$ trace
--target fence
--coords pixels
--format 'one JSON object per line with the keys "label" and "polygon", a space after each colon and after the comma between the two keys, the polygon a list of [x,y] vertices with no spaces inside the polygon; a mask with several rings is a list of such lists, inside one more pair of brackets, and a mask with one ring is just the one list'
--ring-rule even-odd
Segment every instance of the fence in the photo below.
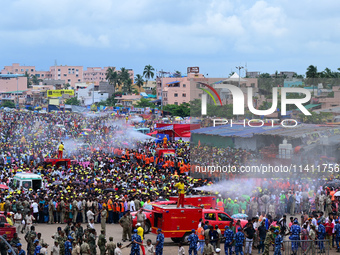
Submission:
{"label": "fence", "polygon": [[329,255],[329,253],[331,245],[331,240],[326,239],[328,240],[321,240],[323,241],[318,240],[314,241],[310,240],[284,240],[283,244],[285,249],[284,251],[281,251],[282,255],[309,255],[322,254]]}

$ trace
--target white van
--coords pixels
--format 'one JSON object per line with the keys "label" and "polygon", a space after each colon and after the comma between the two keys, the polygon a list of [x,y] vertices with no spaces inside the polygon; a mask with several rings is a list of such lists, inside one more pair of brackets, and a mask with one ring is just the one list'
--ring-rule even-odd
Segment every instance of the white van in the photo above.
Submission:
{"label": "white van", "polygon": [[22,187],[25,189],[29,189],[31,188],[36,191],[36,190],[41,189],[42,185],[42,179],[40,175],[31,173],[22,172],[16,174],[13,179],[13,189],[19,189]]}

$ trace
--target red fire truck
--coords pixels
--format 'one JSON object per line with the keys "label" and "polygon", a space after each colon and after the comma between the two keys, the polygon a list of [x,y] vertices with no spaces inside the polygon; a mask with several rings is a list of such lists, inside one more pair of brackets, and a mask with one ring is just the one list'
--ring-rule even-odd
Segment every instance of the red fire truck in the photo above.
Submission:
{"label": "red fire truck", "polygon": [[64,166],[67,168],[69,168],[71,165],[71,159],[67,159],[63,158],[64,159],[50,158],[45,158],[44,160],[45,168],[49,167],[50,166],[55,166],[59,167]]}
{"label": "red fire truck", "polygon": [[[214,209],[204,209],[186,204],[184,208],[179,208],[175,205],[154,205],[152,213],[152,233],[156,234],[158,228],[161,228],[165,238],[171,238],[175,242],[181,242],[179,241],[187,242],[187,239],[190,234],[192,229],[197,229],[199,221],[202,218],[204,222],[207,221],[213,226],[218,225],[223,235],[224,234],[225,226],[230,224],[232,222],[236,223],[237,219],[232,219],[229,215],[224,212]],[[247,224],[247,220],[240,220],[242,228]]]}
{"label": "red fire truck", "polygon": [[[210,196],[192,195],[188,195],[190,196],[185,196],[184,203],[184,204],[189,205],[200,207],[204,206],[205,209],[216,208],[216,197],[214,196]],[[176,201],[177,203],[178,198],[177,196],[173,196],[169,198],[171,202],[172,201]]]}
{"label": "red fire truck", "polygon": [[14,233],[16,233],[16,228],[7,223],[6,216],[5,218],[4,212],[0,212],[0,236],[4,235],[5,234],[7,235],[7,239],[9,240],[13,238]]}

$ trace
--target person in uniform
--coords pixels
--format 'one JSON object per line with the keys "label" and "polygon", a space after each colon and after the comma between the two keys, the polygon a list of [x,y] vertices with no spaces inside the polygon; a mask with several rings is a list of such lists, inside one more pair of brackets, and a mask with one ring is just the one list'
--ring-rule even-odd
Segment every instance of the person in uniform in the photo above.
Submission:
{"label": "person in uniform", "polygon": [[144,245],[142,244],[142,240],[141,238],[137,233],[137,229],[134,229],[134,233],[131,238],[132,242],[131,251],[130,255],[140,255],[140,245]]}
{"label": "person in uniform", "polygon": [[305,253],[305,254],[309,254],[309,251],[312,250],[312,255],[315,255],[315,249],[316,233],[316,229],[315,225],[311,225],[310,228],[309,235],[309,239],[311,240],[310,244]]}
{"label": "person in uniform", "polygon": [[156,250],[155,255],[162,255],[163,253],[164,240],[164,236],[161,232],[161,231],[160,227],[157,231],[158,234],[156,240]]}
{"label": "person in uniform", "polygon": [[18,233],[22,232],[23,226],[22,224],[23,218],[21,211],[21,209],[17,209],[17,213],[14,216],[14,225],[16,228],[16,232]]}
{"label": "person in uniform", "polygon": [[192,232],[188,238],[189,246],[189,255],[193,254],[192,253],[192,251],[194,255],[197,255],[197,249],[198,237],[195,233],[195,229],[192,229]]}
{"label": "person in uniform", "polygon": [[228,227],[230,226],[225,226],[225,230],[224,234],[225,240],[225,246],[224,244],[225,254],[228,255],[232,255],[232,245],[234,238],[234,232]]}
{"label": "person in uniform", "polygon": [[73,217],[72,221],[74,222],[72,223],[76,223],[77,222],[78,214],[78,206],[76,198],[72,203]]}
{"label": "person in uniform", "polygon": [[289,239],[292,240],[291,247],[292,245],[292,251],[294,255],[297,253],[298,247],[298,242],[293,242],[293,240],[299,240],[301,231],[301,227],[300,227],[297,219],[296,218],[293,222],[293,226],[292,224],[290,231],[291,235],[290,235]]}
{"label": "person in uniform", "polygon": [[131,240],[131,239],[130,220],[128,217],[127,213],[125,213],[123,217],[119,220],[119,222],[123,229],[122,236],[122,240],[124,243],[127,239],[128,236],[129,240]]}
{"label": "person in uniform", "polygon": [[58,159],[62,159],[63,157],[63,151],[65,150],[64,147],[64,145],[62,141],[58,147]]}
{"label": "person in uniform", "polygon": [[280,230],[276,229],[275,228],[274,233],[277,235],[274,242],[275,247],[274,251],[274,255],[281,255],[281,246],[284,251],[283,238],[279,233],[279,231]]}
{"label": "person in uniform", "polygon": [[72,251],[72,255],[79,255],[81,254],[80,247],[79,243],[75,240],[75,242],[74,240],[72,244],[73,246]]}
{"label": "person in uniform", "polygon": [[52,224],[54,223],[54,217],[53,213],[55,210],[55,206],[53,202],[53,199],[51,198],[48,205],[49,218],[49,222],[47,223]]}
{"label": "person in uniform", "polygon": [[113,237],[109,237],[109,241],[107,245],[107,249],[108,255],[114,255],[114,252],[116,248],[116,245],[113,241]]}
{"label": "person in uniform", "polygon": [[33,244],[33,243],[36,237],[35,227],[33,226],[31,226],[31,230],[30,231],[26,233],[25,238],[25,239],[27,243],[27,255],[32,255],[34,254],[34,250],[33,248],[33,253],[31,253],[31,247],[35,246]]}
{"label": "person in uniform", "polygon": [[17,244],[20,243],[20,238],[18,238],[18,233],[14,233],[13,236],[13,237],[10,242],[9,242],[12,247],[17,247]]}
{"label": "person in uniform", "polygon": [[62,197],[61,196],[60,207],[61,205],[60,218],[61,224],[64,224],[65,222],[65,210],[66,210],[64,198]]}
{"label": "person in uniform", "polygon": [[73,250],[72,243],[73,239],[72,236],[68,236],[68,238],[65,242],[64,245],[65,253],[63,254],[68,255],[72,255],[72,248]]}
{"label": "person in uniform", "polygon": [[244,232],[243,234],[242,229],[243,228],[239,227],[237,232],[234,237],[235,245],[235,251],[236,255],[240,254],[243,255],[243,251],[242,248],[244,243],[245,237]]}
{"label": "person in uniform", "polygon": [[138,224],[139,222],[144,230],[145,228],[146,215],[143,212],[142,208],[141,208],[137,211],[136,215],[137,221]]}
{"label": "person in uniform", "polygon": [[79,221],[76,225],[76,229],[75,233],[76,239],[80,244],[82,242],[82,238],[84,234],[84,232],[83,227],[82,227],[80,222]]}
{"label": "person in uniform", "polygon": [[81,249],[81,254],[84,255],[90,255],[91,253],[89,243],[88,245],[87,241],[85,241],[81,244],[80,251]]}
{"label": "person in uniform", "polygon": [[66,236],[65,236],[64,232],[61,231],[59,237],[58,235],[57,239],[60,249],[60,255],[65,255],[65,243],[67,240]]}
{"label": "person in uniform", "polygon": [[101,233],[98,238],[98,242],[97,243],[100,251],[100,255],[105,255],[106,251],[106,241],[107,243],[105,236],[105,229],[104,231],[102,228]]}
{"label": "person in uniform", "polygon": [[269,255],[269,248],[272,242],[274,242],[275,238],[274,240],[274,228],[272,227],[270,227],[270,231],[267,232],[264,242],[264,250],[263,255]]}
{"label": "person in uniform", "polygon": [[324,240],[326,236],[326,230],[324,224],[325,224],[325,220],[323,219],[318,222],[319,226],[318,224],[318,241],[319,239],[318,243],[320,251],[320,253],[324,253],[325,251],[324,244]]}
{"label": "person in uniform", "polygon": [[335,235],[335,239],[337,248],[337,252],[340,252],[339,242],[340,240],[340,227],[339,220],[337,219],[335,219],[335,225],[334,229]]}
{"label": "person in uniform", "polygon": [[17,254],[20,255],[25,255],[25,251],[22,249],[22,245],[23,244],[19,243],[17,245],[17,252],[18,250]]}
{"label": "person in uniform", "polygon": [[96,241],[95,229],[92,229],[88,231],[90,232],[89,236],[88,241],[89,239],[89,243],[91,254],[92,255],[96,255],[96,244],[95,239]]}
{"label": "person in uniform", "polygon": [[106,225],[107,211],[105,206],[103,206],[101,213],[101,230],[102,228],[105,232],[106,230]]}

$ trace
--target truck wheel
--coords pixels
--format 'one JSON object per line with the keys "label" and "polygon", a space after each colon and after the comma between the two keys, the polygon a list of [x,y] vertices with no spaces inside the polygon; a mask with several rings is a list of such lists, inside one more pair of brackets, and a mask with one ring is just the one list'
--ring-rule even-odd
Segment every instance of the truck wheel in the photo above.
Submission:
{"label": "truck wheel", "polygon": [[182,238],[181,242],[182,241],[184,243],[188,243],[189,242],[188,239],[191,233],[186,233]]}
{"label": "truck wheel", "polygon": [[178,243],[181,242],[182,238],[171,238],[171,239],[174,243]]}
{"label": "truck wheel", "polygon": [[147,221],[145,224],[144,229],[144,233],[147,234],[149,233],[151,228],[151,224]]}

